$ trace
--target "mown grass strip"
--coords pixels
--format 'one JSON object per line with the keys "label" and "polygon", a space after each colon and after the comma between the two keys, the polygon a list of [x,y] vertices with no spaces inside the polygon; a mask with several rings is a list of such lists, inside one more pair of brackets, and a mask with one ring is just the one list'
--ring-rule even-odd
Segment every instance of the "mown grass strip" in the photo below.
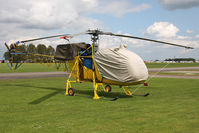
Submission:
{"label": "mown grass strip", "polygon": [[[196,133],[199,131],[199,106],[198,101],[199,87],[198,89],[199,80],[187,79],[154,78],[150,81],[148,89],[143,88],[139,89],[136,93],[150,92],[152,94],[147,97],[130,97],[123,94],[118,86],[113,86],[110,94],[99,93],[99,95],[111,98],[118,96],[118,100],[114,102],[98,100],[92,100],[92,98],[88,98],[75,96],[73,97],[64,95],[66,78],[47,78],[43,79],[28,79],[0,81],[0,133],[16,133],[27,132],[31,133],[38,132],[45,132],[52,133],[59,132],[77,133],[94,132],[98,133],[111,132],[119,133],[123,132],[128,133],[136,132],[145,133],[172,133],[176,132],[185,133],[189,132]],[[83,83],[81,84],[73,84],[73,87],[76,91],[78,95],[89,97],[93,97],[93,89],[91,83]]]}

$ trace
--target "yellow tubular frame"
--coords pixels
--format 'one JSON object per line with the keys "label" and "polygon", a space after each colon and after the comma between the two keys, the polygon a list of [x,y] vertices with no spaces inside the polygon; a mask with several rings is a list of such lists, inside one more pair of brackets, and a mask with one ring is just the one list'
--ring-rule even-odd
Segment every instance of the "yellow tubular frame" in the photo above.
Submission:
{"label": "yellow tubular frame", "polygon": [[[68,95],[68,89],[72,87],[71,84],[71,82],[85,82],[87,81],[80,80],[79,73],[79,61],[81,61],[80,56],[81,58],[81,54],[82,54],[87,50],[91,48],[92,48],[92,55],[90,56],[85,56],[88,57],[92,58],[93,65],[92,63],[93,68],[92,74],[92,76],[93,74],[92,79],[94,91],[94,94],[93,99],[100,99],[100,98],[97,93],[98,89],[98,87],[103,86],[103,83],[97,83],[96,80],[95,66],[94,62],[93,45],[92,45],[83,52],[79,55],[75,57],[74,62],[75,60],[75,62],[70,72],[70,74],[67,80],[66,85],[66,90],[65,95]],[[70,78],[71,78],[74,71],[76,72],[75,78],[77,79],[75,81],[71,81]]]}
{"label": "yellow tubular frame", "polygon": [[[79,55],[75,57],[73,61],[72,60],[73,65],[69,67],[70,71],[70,74],[67,80],[66,85],[66,93],[64,94],[68,95],[68,89],[71,88],[71,82],[93,82],[93,84],[94,94],[93,99],[100,99],[100,98],[97,93],[98,89],[101,91],[101,89],[105,90],[103,86],[103,83],[113,85],[118,85],[122,86],[122,88],[126,95],[132,96],[132,93],[128,90],[128,86],[131,85],[139,84],[144,82],[145,81],[140,81],[132,83],[123,83],[109,80],[105,79],[104,78],[102,82],[102,77],[99,72],[96,66],[94,59],[94,52],[93,45],[92,45],[84,51]],[[84,77],[82,78],[81,79],[79,70],[80,71],[79,67],[80,63],[82,60],[79,58],[92,58],[92,64],[93,70],[89,69],[85,71],[91,74],[87,77]],[[92,48],[92,55],[90,56],[80,56],[87,50],[89,49]],[[73,76],[76,80],[72,81],[69,79]],[[83,68],[84,70],[88,68]]]}
{"label": "yellow tubular frame", "polygon": [[126,95],[131,96],[132,96],[132,91],[131,93],[128,89],[128,86],[122,86],[122,88]]}

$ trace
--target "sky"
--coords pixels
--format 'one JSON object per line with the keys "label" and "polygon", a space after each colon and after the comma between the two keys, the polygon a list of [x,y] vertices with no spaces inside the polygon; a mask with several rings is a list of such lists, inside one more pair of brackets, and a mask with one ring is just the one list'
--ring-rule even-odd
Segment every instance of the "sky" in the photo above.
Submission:
{"label": "sky", "polygon": [[[4,43],[10,44],[17,41],[38,37],[42,37],[51,35],[76,33],[85,31],[89,29],[99,29],[103,31],[148,38],[194,47],[193,51],[182,48],[144,41],[132,39],[106,36],[100,36],[100,48],[107,48],[118,47],[122,44],[128,45],[128,49],[142,57],[145,61],[162,60],[169,58],[194,58],[199,60],[199,0],[5,0],[0,0],[0,59],[3,59],[3,54],[6,50]],[[60,40],[59,38],[51,39],[34,42],[35,45],[41,43],[47,45],[51,45],[54,47],[59,44],[68,43],[64,40]],[[85,42],[90,43],[90,37],[86,35],[71,38],[70,42]]]}

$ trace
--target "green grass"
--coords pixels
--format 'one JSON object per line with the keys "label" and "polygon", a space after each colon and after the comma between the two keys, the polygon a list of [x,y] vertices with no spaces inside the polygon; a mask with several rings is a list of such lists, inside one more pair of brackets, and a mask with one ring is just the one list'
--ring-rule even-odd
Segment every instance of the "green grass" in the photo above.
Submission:
{"label": "green grass", "polygon": [[[61,66],[60,70],[57,70],[55,64],[53,63],[48,66],[46,62],[46,64],[34,63],[25,63],[17,69],[16,68],[15,72],[46,72],[59,71],[63,70],[63,66]],[[0,73],[12,73],[12,72],[9,68],[7,64],[8,63],[0,63]]]}
{"label": "green grass", "polygon": [[[99,133],[122,133],[120,132],[130,133],[198,133],[199,129],[199,103],[198,105],[199,97],[199,90],[198,88],[199,80],[187,79],[177,79],[157,78],[153,78],[149,84],[149,89],[145,89],[141,88],[137,93],[149,92],[152,94],[147,97],[132,97],[126,96],[121,92],[119,87],[113,86],[113,91],[109,95],[102,93],[98,94],[111,98],[118,96],[120,97],[117,101],[111,102],[112,101],[93,100],[88,98],[77,96],[64,96],[65,78],[47,78],[45,79],[4,80],[0,81],[0,133],[21,133],[26,132],[30,133],[41,132],[53,133],[57,132],[72,133],[88,133],[92,132]],[[93,93],[92,84],[88,83],[83,83],[81,84],[77,84],[73,86],[78,94],[85,96],[92,97]]]}
{"label": "green grass", "polygon": [[[199,76],[199,73],[194,73],[184,72],[184,73],[176,71],[174,74],[174,72],[170,73],[172,72],[161,72],[157,74],[159,75],[176,75],[189,76]],[[155,75],[158,73],[154,72],[149,72],[150,75]]]}
{"label": "green grass", "polygon": [[[199,67],[199,63],[169,63],[167,67],[165,68],[168,68],[171,67],[169,68],[174,67]],[[166,63],[146,63],[147,67],[150,68],[161,68],[165,66],[166,65],[168,64]]]}
{"label": "green grass", "polygon": [[[38,63],[26,63],[22,64],[15,72],[46,72],[59,71],[63,71],[64,69],[63,64],[59,70],[57,70],[55,65],[54,63],[50,64],[49,68],[46,63],[46,65]],[[171,63],[166,67],[199,67],[199,63]],[[6,63],[0,63],[0,73],[10,73],[12,72],[8,67]],[[148,68],[161,68],[165,66],[167,64],[165,63],[148,63],[146,64]]]}

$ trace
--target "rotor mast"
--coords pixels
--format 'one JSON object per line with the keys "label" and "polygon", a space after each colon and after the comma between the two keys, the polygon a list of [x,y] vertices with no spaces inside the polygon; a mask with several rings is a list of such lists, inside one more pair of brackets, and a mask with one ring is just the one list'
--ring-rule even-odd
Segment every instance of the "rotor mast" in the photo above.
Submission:
{"label": "rotor mast", "polygon": [[99,44],[98,42],[99,38],[99,35],[98,34],[94,34],[91,36],[92,46],[93,44],[94,53],[97,52]]}
{"label": "rotor mast", "polygon": [[88,30],[88,34],[92,35],[91,36],[92,46],[93,44],[94,53],[97,52],[99,45],[99,37],[100,31],[98,30]]}

